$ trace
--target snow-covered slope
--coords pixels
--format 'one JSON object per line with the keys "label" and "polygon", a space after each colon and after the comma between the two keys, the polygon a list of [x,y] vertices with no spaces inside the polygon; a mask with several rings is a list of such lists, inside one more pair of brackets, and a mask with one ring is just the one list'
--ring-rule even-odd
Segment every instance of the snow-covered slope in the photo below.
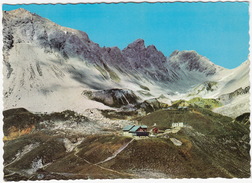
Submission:
{"label": "snow-covered slope", "polygon": [[192,98],[198,96],[205,98],[214,98],[219,100],[224,106],[214,109],[214,113],[215,112],[232,117],[236,117],[246,112],[250,112],[250,107],[249,103],[250,93],[249,94],[250,86],[249,74],[250,70],[250,61],[248,60],[242,64],[238,67],[234,69],[230,70],[225,69],[218,72],[208,81],[198,85],[190,91],[187,97]]}
{"label": "snow-covered slope", "polygon": [[250,113],[250,108],[249,99],[250,95],[248,92],[247,94],[241,95],[238,96],[234,98],[229,102],[223,106],[215,109],[213,111],[217,113],[218,113],[235,118],[236,117],[242,114],[246,113]]}
{"label": "snow-covered slope", "polygon": [[247,61],[243,63],[238,67],[230,71],[225,73],[222,75],[216,76],[215,80],[217,80],[222,83],[224,83],[224,85],[222,89],[221,94],[229,93],[239,88],[244,88],[248,86],[250,86],[249,74],[250,70],[250,62],[248,59]]}
{"label": "snow-covered slope", "polygon": [[[89,39],[88,35],[84,32],[60,26],[35,14],[29,12],[23,9],[18,9],[13,11],[3,12],[3,49],[4,103],[4,109],[8,109],[16,107],[24,107],[31,111],[43,112],[60,111],[67,109],[82,112],[88,108],[110,108],[100,103],[89,99],[81,93],[84,91],[96,91],[102,94],[104,90],[109,91],[116,88],[133,91],[142,101],[161,96],[167,99],[169,104],[174,100],[183,98],[188,99],[197,96],[212,98],[217,98],[221,96],[235,91],[235,90],[249,86],[249,60],[236,69],[230,70],[221,67],[214,64],[208,59],[200,55],[194,51],[175,51],[167,58],[152,45],[145,47],[144,40],[139,39],[128,45],[125,49],[121,50],[116,47],[109,48],[100,46]],[[238,104],[240,100],[234,100],[225,102],[231,105],[232,101],[237,101],[233,104]]]}
{"label": "snow-covered slope", "polygon": [[224,94],[227,94],[233,92],[238,89],[241,88],[245,88],[250,85],[249,79],[249,75],[250,69],[249,71],[250,61],[248,60],[242,64],[238,67],[234,69],[230,70],[226,69],[223,69],[211,77],[209,79],[207,82],[201,83],[194,88],[189,92],[192,97],[196,95],[204,97],[212,98],[216,98]]}
{"label": "snow-covered slope", "polygon": [[[11,50],[8,62],[11,66],[10,71],[4,65],[4,76],[7,76],[9,71],[9,77],[4,79],[4,107],[7,109],[15,107],[24,107],[32,111],[61,111],[67,109],[73,109],[76,111],[81,112],[82,110],[91,106],[95,108],[108,108],[102,104],[87,99],[83,96],[81,94],[84,88],[89,89],[92,84],[96,83],[98,87],[102,85],[109,86],[110,83],[102,82],[97,78],[100,76],[97,70],[91,67],[87,67],[76,60],[70,60],[66,63],[61,63],[60,56],[54,53],[48,54],[44,54],[43,50],[37,47],[27,43],[18,43]],[[74,78],[81,70],[83,82],[79,82]],[[84,77],[88,80],[85,82]]]}

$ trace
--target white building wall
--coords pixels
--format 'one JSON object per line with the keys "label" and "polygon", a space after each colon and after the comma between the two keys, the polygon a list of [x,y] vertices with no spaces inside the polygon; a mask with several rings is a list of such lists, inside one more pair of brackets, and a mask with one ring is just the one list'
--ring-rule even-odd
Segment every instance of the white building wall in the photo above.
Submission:
{"label": "white building wall", "polygon": [[182,122],[178,123],[179,128],[180,127],[183,127],[183,125],[184,127],[183,122]]}
{"label": "white building wall", "polygon": [[123,136],[132,137],[132,133],[127,132],[123,132]]}
{"label": "white building wall", "polygon": [[172,123],[172,127],[174,128],[175,127],[184,127],[184,126],[183,122],[178,122],[180,123]]}

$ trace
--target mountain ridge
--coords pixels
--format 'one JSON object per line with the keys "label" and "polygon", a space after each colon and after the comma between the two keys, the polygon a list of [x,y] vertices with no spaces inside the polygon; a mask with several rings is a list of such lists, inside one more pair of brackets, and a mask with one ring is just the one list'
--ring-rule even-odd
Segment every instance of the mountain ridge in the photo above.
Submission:
{"label": "mountain ridge", "polygon": [[[143,39],[137,39],[122,50],[117,47],[102,47],[91,41],[85,32],[63,27],[23,9],[3,13],[3,38],[4,42],[3,55],[3,100],[4,166],[3,172],[5,181],[66,179],[104,179],[127,178],[247,178],[251,176],[250,165],[250,117],[249,99],[250,95],[249,70],[250,61],[245,62],[237,68],[230,70],[213,64],[210,60],[194,51],[174,51],[168,58],[153,45],[146,46]],[[132,135],[125,131],[125,126],[146,125],[148,136],[141,137]]]}
{"label": "mountain ridge", "polygon": [[[187,98],[191,92],[198,93],[192,90],[196,87],[207,82],[218,82],[218,88],[204,93],[207,98],[213,96],[216,98],[223,94],[232,92],[241,87],[247,87],[249,84],[247,67],[240,67],[232,70],[226,69],[215,64],[205,57],[200,55],[195,51],[174,51],[168,58],[153,45],[145,46],[144,39],[137,39],[121,50],[117,47],[100,47],[99,44],[92,42],[86,33],[81,31],[60,26],[49,20],[23,9],[18,10],[4,11],[3,16],[3,37],[4,45],[3,49],[4,61],[4,75],[7,78],[4,80],[5,106],[7,109],[13,107],[22,107],[29,98],[33,98],[37,100],[43,100],[45,104],[45,111],[48,106],[46,101],[55,95],[62,96],[62,92],[67,93],[71,91],[80,95],[85,90],[106,90],[114,88],[130,89],[136,94],[140,92],[142,100],[147,100],[151,97],[158,97],[162,95],[173,100],[180,98]],[[141,95],[145,87],[149,88],[149,95]],[[239,81],[239,73],[243,73],[242,82]],[[55,102],[54,107],[56,109],[56,104],[62,102],[61,96],[58,102]],[[35,98],[36,92],[42,93],[39,97]],[[74,96],[69,96],[69,100]],[[231,79],[227,78],[230,74]],[[74,107],[79,104],[73,104]]]}
{"label": "mountain ridge", "polygon": [[[94,50],[98,45],[99,48],[99,44],[95,43],[90,40],[88,36],[85,32],[65,27],[59,26],[61,25],[56,24],[48,19],[46,19],[34,13],[30,13],[30,12],[26,10],[21,8],[21,9],[14,10],[6,12],[5,10],[3,20],[5,22],[6,17],[10,16],[12,18],[14,17],[18,19],[23,19],[31,21],[41,21],[40,23],[53,24],[51,25],[55,27],[61,31],[70,31],[68,32],[64,32],[65,34],[69,34],[74,33],[82,36],[82,38],[89,43],[91,44],[87,46],[91,46]],[[143,39],[138,39],[128,44],[128,46],[121,50],[119,49],[122,53],[127,52],[128,49],[134,50],[139,49],[137,51],[146,49],[159,54],[161,58],[163,63],[166,61],[165,57],[162,52],[158,51],[154,45],[149,45],[146,47]],[[41,32],[38,32],[38,35],[32,35],[34,34],[26,35],[27,36],[35,36],[35,38],[30,37],[30,41],[31,40],[46,38],[41,35],[42,30]],[[56,42],[53,46],[59,49],[60,47],[63,42],[59,42],[59,39],[56,39],[52,36],[54,42]],[[70,41],[75,41],[75,45],[76,44],[80,43],[78,39],[71,38],[73,39],[68,41],[72,42]],[[109,49],[113,51],[114,49],[115,51],[116,47],[112,47],[112,48],[108,47],[104,47],[106,51],[108,49]],[[63,36],[61,32],[57,36],[61,37],[59,38],[63,38],[66,36]],[[48,38],[50,41],[50,35],[48,32]],[[183,51],[180,53],[188,52],[192,52],[190,51]],[[17,16],[20,15],[24,15],[22,14],[27,15],[29,16]],[[17,23],[21,23],[18,21],[14,22]],[[28,23],[26,22],[20,22],[23,23]],[[70,37],[72,36],[74,35],[70,35]],[[75,51],[78,52],[78,50]],[[35,23],[37,22],[32,22]],[[187,54],[189,53],[184,53]]]}

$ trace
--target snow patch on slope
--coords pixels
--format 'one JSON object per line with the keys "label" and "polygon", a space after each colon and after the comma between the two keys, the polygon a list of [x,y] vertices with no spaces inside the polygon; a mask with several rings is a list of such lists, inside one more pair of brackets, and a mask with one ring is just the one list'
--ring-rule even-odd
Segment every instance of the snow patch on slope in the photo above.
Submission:
{"label": "snow patch on slope", "polygon": [[230,103],[218,108],[214,109],[213,112],[219,113],[223,115],[229,116],[234,118],[244,113],[249,112],[250,112],[250,106],[248,101],[249,99],[250,93],[243,95],[237,97],[231,102]]}

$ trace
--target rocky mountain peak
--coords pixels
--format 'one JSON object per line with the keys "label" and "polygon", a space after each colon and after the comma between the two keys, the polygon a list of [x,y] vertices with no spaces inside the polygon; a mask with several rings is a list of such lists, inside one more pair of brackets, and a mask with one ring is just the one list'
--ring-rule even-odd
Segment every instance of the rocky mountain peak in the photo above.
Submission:
{"label": "rocky mountain peak", "polygon": [[[24,14],[28,15],[32,15],[32,13],[27,10],[26,10],[22,8],[18,8],[20,9],[11,10],[13,11],[8,11],[8,14],[17,15],[26,15]],[[6,10],[5,12],[7,12]]]}
{"label": "rocky mountain peak", "polygon": [[175,68],[178,69],[184,68],[189,71],[198,71],[206,74],[207,75],[212,75],[216,73],[218,69],[223,69],[222,67],[218,66],[213,63],[207,58],[200,55],[195,51],[193,50],[187,51],[181,51],[175,50],[170,56],[168,59],[170,64]]}
{"label": "rocky mountain peak", "polygon": [[176,55],[181,51],[177,50],[174,50],[176,51],[173,51],[169,57],[171,57]]}
{"label": "rocky mountain peak", "polygon": [[[134,43],[129,44],[126,48],[122,50],[122,52],[124,55],[124,56],[132,58],[133,57],[141,59],[142,63],[145,60],[152,60],[154,63],[154,60],[166,60],[166,58],[163,54],[162,52],[158,51],[154,45],[150,45],[146,47],[143,39],[138,39],[133,42]],[[141,57],[146,57],[147,55],[148,59],[147,58],[143,58]],[[154,58],[155,56],[155,59],[151,59]],[[157,58],[158,57],[160,58]]]}
{"label": "rocky mountain peak", "polygon": [[132,43],[127,46],[128,47],[124,49],[127,49],[136,50],[137,51],[145,49],[145,44],[143,39],[138,39],[136,40]]}
{"label": "rocky mountain peak", "polygon": [[158,51],[154,45],[149,45],[146,49],[150,51],[151,53],[152,51],[157,52]]}
{"label": "rocky mountain peak", "polygon": [[175,50],[177,51],[173,52],[171,57],[178,57],[180,62],[188,62],[193,61],[195,62],[199,60],[201,56],[195,51],[194,50],[188,51],[181,51]]}
{"label": "rocky mountain peak", "polygon": [[34,13],[32,13],[22,8],[18,8],[20,9],[16,9],[11,11],[3,11],[3,22],[5,22],[5,21],[10,19],[10,17],[13,24],[27,23],[29,21],[38,20],[38,19],[42,20],[45,18],[43,18],[38,15]]}
{"label": "rocky mountain peak", "polygon": [[[159,69],[164,68],[163,62],[164,63],[166,62],[166,58],[163,54],[162,52],[158,51],[154,45],[151,45],[146,48],[145,44],[143,39],[137,39],[137,40],[130,44],[124,49],[122,51],[123,56],[128,60],[133,67],[137,69],[145,69],[145,71],[149,68],[153,70],[154,67]],[[149,73],[149,75],[154,75],[153,73]]]}

